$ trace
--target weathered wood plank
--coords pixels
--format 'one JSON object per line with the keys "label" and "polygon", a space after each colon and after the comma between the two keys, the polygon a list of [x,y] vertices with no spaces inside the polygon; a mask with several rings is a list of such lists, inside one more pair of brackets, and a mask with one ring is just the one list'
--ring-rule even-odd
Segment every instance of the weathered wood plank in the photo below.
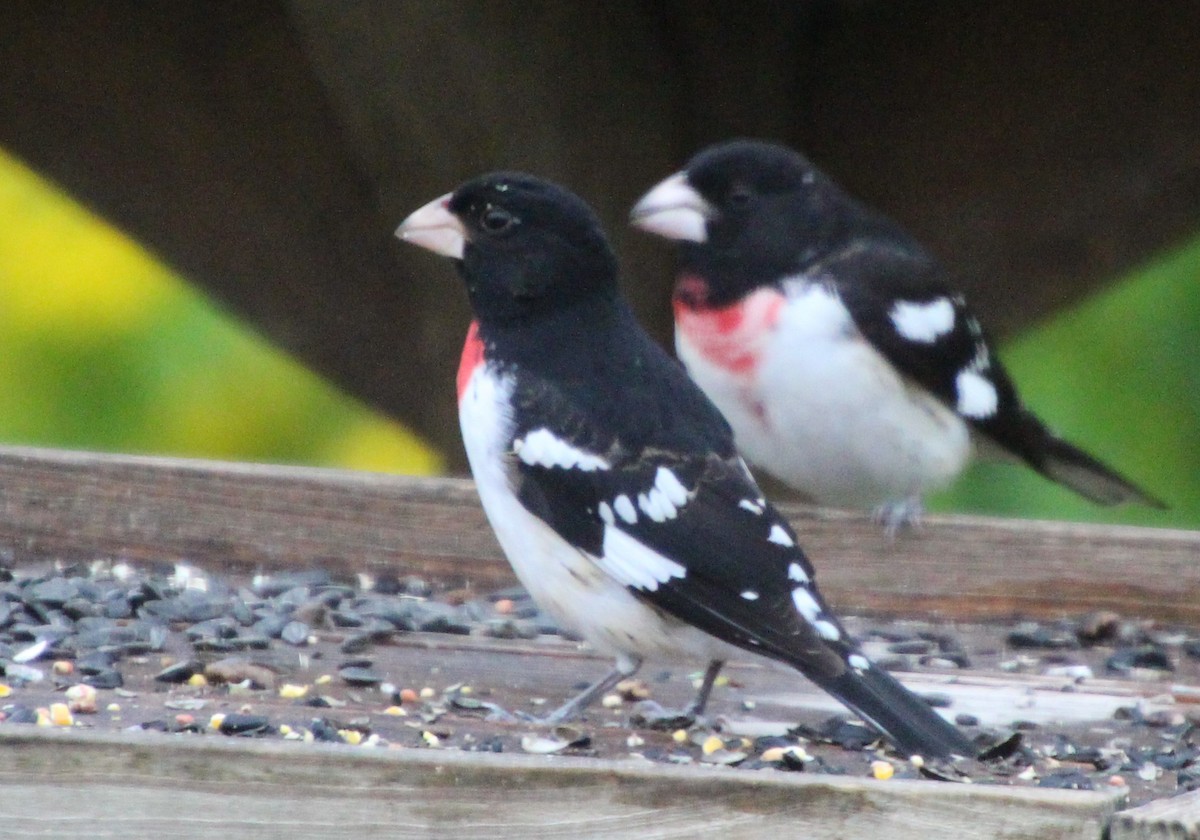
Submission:
{"label": "weathered wood plank", "polygon": [[[945,672],[893,672],[908,688],[920,694],[938,694],[950,699],[947,716],[964,713],[978,718],[982,726],[1011,727],[1015,719],[1053,726],[1085,722],[1100,724],[1111,720],[1117,708],[1138,704],[1146,715],[1161,711],[1185,711],[1200,699],[1200,686],[1170,681],[1134,681],[1096,677],[1080,682],[1068,677],[1021,673],[1001,673],[974,670]],[[554,702],[564,701],[568,684],[600,677],[610,665],[611,658],[588,647],[545,636],[535,641],[507,640],[412,632],[395,638],[390,646],[425,652],[438,664],[440,680],[447,685],[459,682],[508,690],[508,697],[552,697]],[[724,672],[737,687],[737,697],[754,701],[753,712],[735,710],[724,689],[717,688],[710,711],[721,716],[723,727],[734,733],[753,736],[783,734],[812,711],[831,714],[845,710],[839,702],[788,667],[747,653],[727,663]],[[676,681],[655,684],[655,699],[669,707],[681,706],[692,698],[691,682]],[[678,662],[650,659],[644,667],[643,674],[679,666]],[[494,698],[503,705],[507,698]]]}
{"label": "weathered wood plank", "polygon": [[[112,455],[0,446],[0,548],[14,559],[118,557],[150,560],[185,558],[216,567],[243,569],[321,565],[346,572],[391,569],[457,585],[500,586],[513,580],[485,521],[471,482],[453,479],[427,479],[319,469]],[[1055,615],[1104,608],[1166,620],[1200,624],[1200,532],[930,515],[921,531],[890,542],[866,516],[795,505],[785,505],[820,573],[823,590],[840,610],[967,618]]]}
{"label": "weathered wood plank", "polygon": [[7,758],[0,773],[0,817],[6,836],[48,836],[55,833],[121,837],[130,840],[157,838],[421,838],[448,830],[461,837],[593,838],[791,837],[801,828],[809,840],[873,836],[899,840],[952,837],[976,840],[1027,838],[1096,840],[1118,803],[1118,794],[929,783],[646,765],[637,762],[415,750],[353,750],[345,747],[123,734],[0,730],[0,749]]}
{"label": "weathered wood plank", "polygon": [[1200,840],[1200,789],[1171,798],[1156,800],[1141,806],[1118,813],[1112,819],[1107,840]]}

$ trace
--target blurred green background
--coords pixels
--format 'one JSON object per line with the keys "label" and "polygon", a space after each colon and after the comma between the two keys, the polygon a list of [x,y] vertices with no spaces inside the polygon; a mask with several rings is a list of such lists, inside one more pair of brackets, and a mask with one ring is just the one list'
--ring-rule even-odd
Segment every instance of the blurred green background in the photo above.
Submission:
{"label": "blurred green background", "polygon": [[0,442],[135,453],[154,453],[240,460],[323,465],[419,474],[437,473],[442,460],[404,428],[347,397],[274,348],[218,308],[138,246],[0,150],[0,324]]}
{"label": "blurred green background", "polygon": [[1001,354],[1024,398],[1056,432],[1093,453],[1169,505],[1166,512],[1133,506],[1106,509],[1092,504],[1029,471],[1008,464],[976,462],[956,486],[933,501],[937,510],[965,510],[1025,517],[1186,527],[1200,527],[1200,238],[1196,239],[1117,281],[1083,303],[1002,344]]}
{"label": "blurred green background", "polygon": [[[8,155],[0,152],[0,396],[0,443],[333,466],[415,474],[438,473],[443,459],[398,424],[346,397],[226,315],[149,254]],[[1005,343],[1000,351],[1027,400],[1050,425],[1168,502],[1169,511],[1098,508],[1019,467],[979,463],[952,489],[931,500],[932,508],[1014,516],[1200,527],[1200,366],[1200,242],[1199,238],[1114,283],[1087,302]]]}

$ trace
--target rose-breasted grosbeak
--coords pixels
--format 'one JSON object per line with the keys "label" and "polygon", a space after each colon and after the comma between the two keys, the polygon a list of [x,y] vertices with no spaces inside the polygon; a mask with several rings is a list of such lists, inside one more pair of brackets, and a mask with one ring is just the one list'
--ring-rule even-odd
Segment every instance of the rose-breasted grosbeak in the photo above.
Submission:
{"label": "rose-breasted grosbeak", "polygon": [[553,722],[571,717],[638,668],[645,657],[697,658],[710,664],[689,714],[700,714],[722,664],[740,648],[792,665],[884,733],[902,752],[933,757],[972,754],[971,743],[928,705],[862,655],[816,589],[813,571],[787,521],[767,502],[734,449],[732,433],[718,411],[675,362],[643,331],[618,291],[616,260],[591,209],[569,191],[527,175],[501,172],[480,177],[412,213],[396,231],[400,238],[454,259],[476,317],[468,332],[457,380],[463,440],[485,512],[517,575],[541,607],[617,660],[613,671],[546,718]]}
{"label": "rose-breasted grosbeak", "polygon": [[692,377],[732,424],[739,450],[751,462],[818,502],[855,507],[875,507],[891,532],[919,516],[923,493],[946,485],[965,468],[973,444],[1020,459],[1045,476],[1102,505],[1134,500],[1161,507],[1161,503],[1086,453],[1055,435],[1023,405],[981,326],[961,295],[949,290],[945,270],[897,224],[854,201],[802,156],[784,147],[756,141],[733,141],[708,148],[645,195],[632,210],[633,225],[680,242],[681,263],[674,296],[677,353]]}

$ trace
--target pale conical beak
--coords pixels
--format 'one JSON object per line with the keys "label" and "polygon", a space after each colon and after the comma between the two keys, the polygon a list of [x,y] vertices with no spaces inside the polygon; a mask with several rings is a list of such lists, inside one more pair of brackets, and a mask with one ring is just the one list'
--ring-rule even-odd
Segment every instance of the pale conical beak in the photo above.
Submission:
{"label": "pale conical beak", "polygon": [[452,194],[448,193],[426,204],[409,215],[395,231],[395,235],[402,240],[427,249],[441,255],[462,260],[466,241],[466,231],[460,219],[448,210]]}
{"label": "pale conical beak", "polygon": [[707,223],[715,214],[714,208],[689,183],[685,172],[679,172],[663,180],[643,196],[631,211],[631,224],[645,231],[671,239],[704,243],[707,239]]}

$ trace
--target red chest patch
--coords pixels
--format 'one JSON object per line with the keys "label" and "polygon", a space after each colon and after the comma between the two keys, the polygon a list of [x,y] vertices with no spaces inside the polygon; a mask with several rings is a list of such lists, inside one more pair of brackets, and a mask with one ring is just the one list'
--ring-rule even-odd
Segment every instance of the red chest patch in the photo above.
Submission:
{"label": "red chest patch", "polygon": [[676,328],[687,342],[708,361],[735,374],[748,374],[755,368],[766,342],[779,319],[785,300],[781,293],[773,289],[761,289],[733,304],[723,307],[709,307],[694,292],[699,278],[685,277],[680,280],[673,303]]}
{"label": "red chest patch", "polygon": [[472,321],[469,327],[462,353],[456,379],[457,395],[460,401],[474,371],[484,360],[484,345],[478,335],[478,321]]}

